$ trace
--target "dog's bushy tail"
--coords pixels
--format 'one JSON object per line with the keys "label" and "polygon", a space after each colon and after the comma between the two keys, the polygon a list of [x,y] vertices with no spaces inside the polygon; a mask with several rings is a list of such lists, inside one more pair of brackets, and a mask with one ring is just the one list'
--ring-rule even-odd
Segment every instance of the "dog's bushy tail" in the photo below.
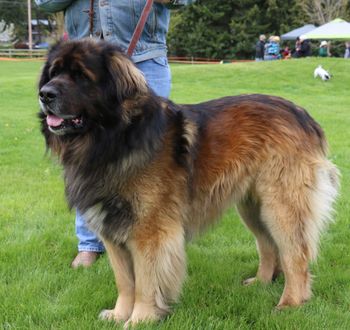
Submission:
{"label": "dog's bushy tail", "polygon": [[310,203],[311,219],[305,222],[306,227],[304,233],[309,237],[307,237],[309,256],[311,260],[315,260],[317,256],[319,236],[325,228],[329,222],[333,220],[334,210],[334,205],[340,186],[340,173],[334,164],[325,159],[321,163],[320,165],[316,167],[315,174],[315,183],[311,197]]}

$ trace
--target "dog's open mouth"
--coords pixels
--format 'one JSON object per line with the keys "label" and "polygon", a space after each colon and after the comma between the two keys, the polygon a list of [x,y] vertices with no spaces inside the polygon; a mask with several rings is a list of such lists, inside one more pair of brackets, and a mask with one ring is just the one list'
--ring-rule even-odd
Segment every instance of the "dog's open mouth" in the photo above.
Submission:
{"label": "dog's open mouth", "polygon": [[50,131],[58,135],[62,135],[64,134],[76,132],[78,130],[82,129],[84,126],[84,121],[82,117],[80,116],[72,118],[62,118],[57,116],[53,114],[48,114],[46,118],[46,122],[48,126]]}

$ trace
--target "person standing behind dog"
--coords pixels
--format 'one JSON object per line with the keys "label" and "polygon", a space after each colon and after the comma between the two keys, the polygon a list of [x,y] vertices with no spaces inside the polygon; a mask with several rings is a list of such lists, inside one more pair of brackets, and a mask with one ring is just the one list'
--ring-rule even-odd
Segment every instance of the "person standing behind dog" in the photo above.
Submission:
{"label": "person standing behind dog", "polygon": [[255,57],[255,61],[260,61],[264,60],[265,44],[266,40],[266,36],[262,34],[262,35],[259,36],[259,39],[256,44],[255,51],[256,49]]}
{"label": "person standing behind dog", "polygon": [[[117,44],[126,52],[146,0],[95,1],[91,0],[34,0],[38,6],[50,13],[58,12],[63,10],[65,14],[65,27],[70,39],[81,39],[87,37],[101,38]],[[166,55],[167,55],[166,36],[168,31],[170,16],[170,8],[192,3],[196,0],[155,0],[152,9],[140,38],[132,55],[132,59],[139,70],[143,72],[148,84],[157,95],[168,98],[170,93],[171,83],[171,74]],[[71,265],[74,269],[80,266],[86,267],[91,266],[104,251],[104,247],[101,241],[86,226],[85,220],[82,214],[76,209],[76,233],[78,240],[78,253]]]}

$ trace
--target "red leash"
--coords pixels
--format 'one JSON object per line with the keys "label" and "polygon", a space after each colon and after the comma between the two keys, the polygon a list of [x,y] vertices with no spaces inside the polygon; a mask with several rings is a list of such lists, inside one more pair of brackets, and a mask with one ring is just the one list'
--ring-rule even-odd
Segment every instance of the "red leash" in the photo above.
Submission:
{"label": "red leash", "polygon": [[132,54],[141,35],[148,17],[150,13],[153,3],[153,0],[147,0],[142,12],[139,20],[135,29],[129,45],[127,50],[127,54],[128,56],[132,56]]}

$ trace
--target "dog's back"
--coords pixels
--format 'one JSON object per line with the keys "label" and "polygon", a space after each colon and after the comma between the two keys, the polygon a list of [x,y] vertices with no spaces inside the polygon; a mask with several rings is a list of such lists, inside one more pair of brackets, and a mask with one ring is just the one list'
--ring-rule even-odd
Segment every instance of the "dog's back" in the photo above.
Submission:
{"label": "dog's back", "polygon": [[[196,231],[204,227],[214,219],[219,217],[223,209],[234,202],[238,202],[257,189],[256,184],[264,168],[274,168],[273,162],[280,162],[280,168],[292,164],[296,168],[300,167],[302,163],[310,163],[324,159],[327,153],[327,144],[322,129],[309,115],[305,110],[281,98],[262,95],[244,95],[235,97],[228,97],[196,105],[184,106],[184,112],[196,125],[196,147],[192,149],[193,157],[193,164],[192,193],[199,206],[194,207],[190,222],[192,227],[198,225]],[[278,180],[272,176],[276,174],[274,170],[270,174],[272,182]],[[198,223],[194,222],[193,218],[198,218]]]}

